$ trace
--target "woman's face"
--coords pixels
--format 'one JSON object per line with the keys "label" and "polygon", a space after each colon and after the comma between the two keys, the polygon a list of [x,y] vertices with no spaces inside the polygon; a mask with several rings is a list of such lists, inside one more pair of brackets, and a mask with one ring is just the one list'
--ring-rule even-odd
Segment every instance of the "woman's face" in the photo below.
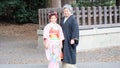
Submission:
{"label": "woman's face", "polygon": [[64,9],[64,15],[65,17],[69,17],[71,13],[69,9]]}
{"label": "woman's face", "polygon": [[56,23],[57,19],[55,15],[52,15],[50,18],[50,22],[55,23]]}

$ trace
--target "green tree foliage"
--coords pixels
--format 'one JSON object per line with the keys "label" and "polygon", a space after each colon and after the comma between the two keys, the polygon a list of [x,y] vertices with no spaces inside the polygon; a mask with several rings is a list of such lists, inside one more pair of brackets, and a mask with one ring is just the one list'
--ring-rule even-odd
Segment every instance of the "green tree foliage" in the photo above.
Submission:
{"label": "green tree foliage", "polygon": [[76,0],[77,2],[77,4],[79,7],[83,6],[87,6],[85,7],[90,6],[114,6],[115,4],[115,0]]}
{"label": "green tree foliage", "polygon": [[38,23],[38,9],[41,8],[45,8],[47,3],[47,0],[0,0],[0,18],[6,17],[10,20],[18,23],[26,23],[27,22]]}

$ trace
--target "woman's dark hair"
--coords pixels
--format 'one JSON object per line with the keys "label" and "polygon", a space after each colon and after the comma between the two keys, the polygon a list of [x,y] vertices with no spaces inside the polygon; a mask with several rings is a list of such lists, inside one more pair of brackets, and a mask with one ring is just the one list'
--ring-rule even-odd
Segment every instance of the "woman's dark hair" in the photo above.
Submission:
{"label": "woman's dark hair", "polygon": [[56,11],[50,11],[48,14],[50,20],[51,16],[55,15],[54,16],[57,18],[58,18],[58,15]]}

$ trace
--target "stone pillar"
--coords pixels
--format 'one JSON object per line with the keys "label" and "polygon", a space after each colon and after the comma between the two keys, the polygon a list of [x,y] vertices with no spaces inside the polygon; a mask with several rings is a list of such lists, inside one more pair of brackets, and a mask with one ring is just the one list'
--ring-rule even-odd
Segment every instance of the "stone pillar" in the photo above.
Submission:
{"label": "stone pillar", "polygon": [[39,49],[40,51],[40,49],[44,50],[43,37],[43,30],[39,29],[37,30],[38,40],[38,44],[37,49]]}

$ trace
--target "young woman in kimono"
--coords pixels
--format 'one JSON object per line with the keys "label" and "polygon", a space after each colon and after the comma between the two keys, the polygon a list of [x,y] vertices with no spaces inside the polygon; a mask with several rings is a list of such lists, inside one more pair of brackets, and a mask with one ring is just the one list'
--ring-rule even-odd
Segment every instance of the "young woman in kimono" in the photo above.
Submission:
{"label": "young woman in kimono", "polygon": [[71,5],[67,4],[63,6],[63,11],[64,17],[62,19],[60,24],[63,30],[64,35],[65,39],[63,45],[63,57],[62,64],[62,68],[76,68],[75,63],[76,65],[76,46],[78,45],[79,37],[79,28],[78,23],[73,14],[73,9]]}
{"label": "young woman in kimono", "polygon": [[48,23],[45,27],[43,32],[43,36],[45,48],[46,56],[49,62],[48,67],[49,68],[59,68],[59,61],[61,61],[61,57],[62,59],[61,54],[61,49],[63,46],[62,47],[62,42],[64,39],[64,38],[61,26],[58,24],[57,23],[57,12],[52,11],[52,12],[49,13],[49,17],[50,23]]}

